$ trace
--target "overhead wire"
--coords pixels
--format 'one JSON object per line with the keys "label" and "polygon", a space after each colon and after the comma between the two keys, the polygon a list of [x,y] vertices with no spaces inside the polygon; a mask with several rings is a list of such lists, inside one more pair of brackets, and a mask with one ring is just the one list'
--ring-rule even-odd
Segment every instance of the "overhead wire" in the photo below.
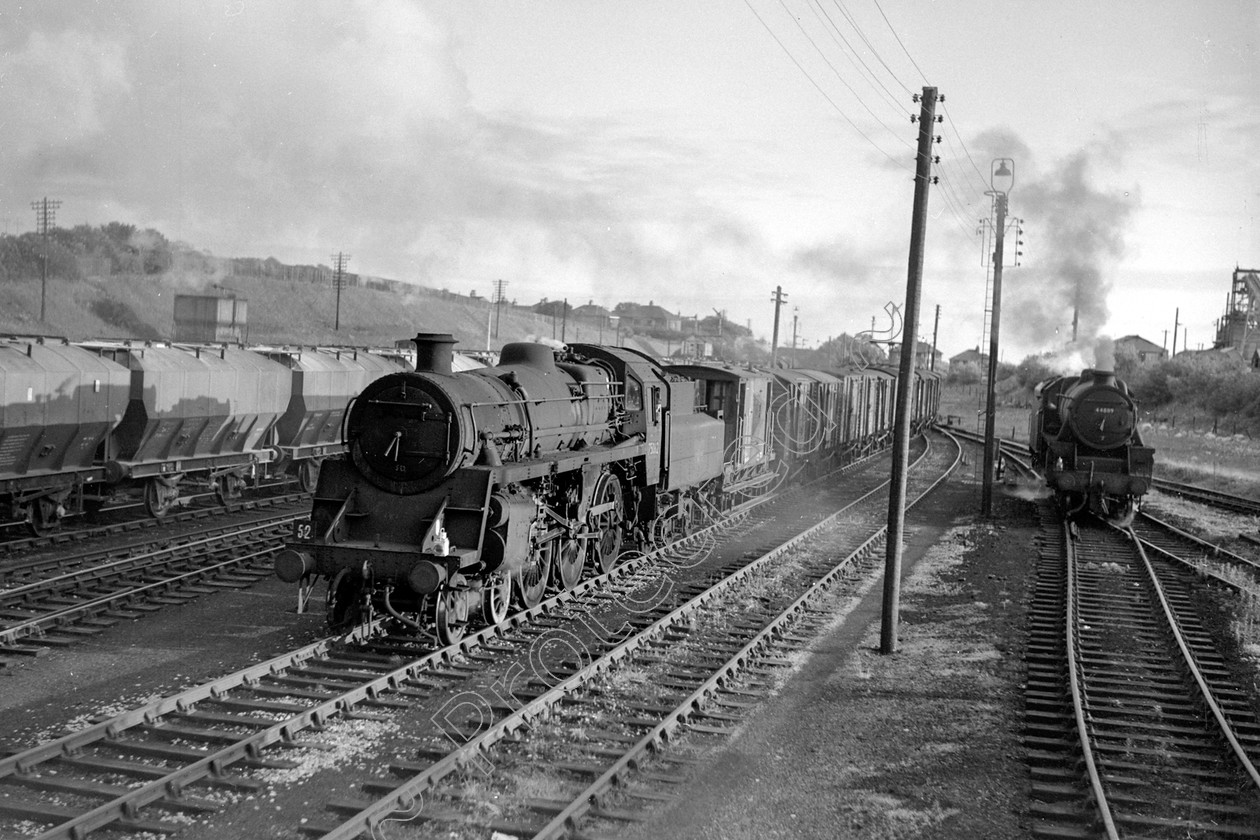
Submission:
{"label": "overhead wire", "polygon": [[813,38],[806,30],[797,16],[793,15],[783,0],[778,0],[780,5],[797,26],[803,36],[814,48],[822,60],[837,78],[871,116],[893,136],[908,147],[913,148],[912,144],[886,124],[870,107],[856,90],[839,72]]}
{"label": "overhead wire", "polygon": [[835,22],[822,6],[820,0],[812,0],[811,9],[817,18],[821,13],[830,27],[832,40],[839,46],[852,66],[860,72],[868,84],[882,92],[888,102],[896,112],[902,111],[903,107],[900,101],[875,74],[862,58],[859,52],[853,47]]}
{"label": "overhead wire", "polygon": [[[972,178],[961,161],[963,156],[958,154],[953,141],[948,134],[942,134],[945,143],[950,149],[952,153],[945,157],[958,172],[959,176],[958,180],[969,190],[974,200],[983,200],[984,194],[983,184],[977,187],[977,182]],[[970,155],[965,155],[975,170],[975,162],[970,160]]]}
{"label": "overhead wire", "polygon": [[951,214],[966,238],[973,236],[973,224],[968,220],[967,205],[959,196],[955,187],[947,173],[942,172],[938,177],[939,192],[943,200],[949,207]]}
{"label": "overhead wire", "polygon": [[[926,85],[927,75],[918,64],[901,39],[880,4],[879,0],[871,0],[874,4],[890,33]],[[965,155],[979,179],[980,184],[987,185],[986,177],[975,162],[962,136],[947,109],[943,109],[946,121],[948,121]]]}
{"label": "overhead wire", "polygon": [[987,184],[985,176],[981,171],[975,162],[948,110],[946,109],[944,113],[946,120],[957,137],[965,155],[978,177],[981,184]]}
{"label": "overhead wire", "polygon": [[751,4],[750,0],[744,0],[745,4],[767,32],[783,51],[789,59],[840,116],[849,124],[851,128],[869,144],[895,165],[899,167],[904,167],[904,162],[897,160],[871,138],[849,117],[808,72],[805,68]]}
{"label": "overhead wire", "polygon": [[[977,165],[950,114],[943,107],[937,120],[950,122],[950,132],[942,132],[950,150],[943,163],[936,161],[934,165],[943,207],[966,237],[974,236],[972,217],[988,186],[984,174]],[[895,110],[900,109],[897,96],[881,78],[881,74],[863,57],[853,38],[857,39],[898,86],[907,93],[914,94],[885,58],[842,0],[832,0],[832,4],[853,34],[846,34],[838,20],[825,8],[820,0],[805,0],[817,22],[821,25],[835,46],[881,101]],[[858,135],[890,161],[903,166],[852,119],[748,0],[743,1],[763,27],[802,74]],[[778,0],[779,4],[830,71],[869,115],[900,142],[910,148],[915,146],[904,135],[891,128],[867,102],[863,95],[844,77],[815,37],[806,28],[799,15],[793,14],[784,0]],[[926,75],[901,39],[877,0],[873,0],[879,14],[901,50],[920,77],[926,80]]]}
{"label": "overhead wire", "polygon": [[878,0],[873,0],[874,4],[894,38],[901,47],[903,52],[918,72],[921,79],[926,83],[927,79],[927,74],[921,69],[897,34],[883,10]]}
{"label": "overhead wire", "polygon": [[856,21],[844,7],[839,0],[833,0],[834,3],[868,48],[893,79],[908,93],[913,93],[909,87],[905,85],[884,60],[879,52],[866,36]]}

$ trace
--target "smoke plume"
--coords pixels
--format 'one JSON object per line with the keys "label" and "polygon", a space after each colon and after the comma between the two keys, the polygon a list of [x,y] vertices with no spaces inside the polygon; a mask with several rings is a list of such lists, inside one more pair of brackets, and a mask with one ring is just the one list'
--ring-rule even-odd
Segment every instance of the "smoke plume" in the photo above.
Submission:
{"label": "smoke plume", "polygon": [[1094,351],[1094,369],[1104,371],[1115,371],[1114,341],[1108,336],[1099,336],[1095,342]]}
{"label": "smoke plume", "polygon": [[1067,159],[1049,176],[1018,188],[1012,198],[1012,211],[1024,219],[1025,235],[1036,242],[1036,259],[1012,277],[1009,309],[1011,331],[1025,341],[1054,349],[1075,342],[1080,348],[1090,348],[1109,315],[1107,299],[1113,283],[1107,269],[1125,253],[1124,233],[1138,201],[1126,192],[1104,192],[1092,179],[1090,151],[1081,150]]}

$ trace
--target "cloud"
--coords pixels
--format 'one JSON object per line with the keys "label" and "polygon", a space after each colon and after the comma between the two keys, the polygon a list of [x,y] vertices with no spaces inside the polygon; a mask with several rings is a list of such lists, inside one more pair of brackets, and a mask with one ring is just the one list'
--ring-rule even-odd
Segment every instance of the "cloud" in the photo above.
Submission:
{"label": "cloud", "polygon": [[73,16],[54,4],[42,19],[29,14],[14,21],[29,30],[3,66],[5,107],[29,113],[54,108],[27,138],[12,121],[4,136],[16,165],[0,173],[4,192],[19,196],[50,194],[66,199],[67,219],[85,205],[133,214],[123,219],[219,253],[308,262],[325,260],[331,250],[347,250],[359,271],[485,293],[493,279],[506,279],[526,301],[530,296],[651,297],[703,309],[696,286],[777,261],[746,220],[705,197],[707,179],[719,164],[683,140],[601,119],[554,121],[532,115],[481,112],[474,106],[451,32],[423,6],[402,1],[176,4],[153,1],[131,4],[125,17],[96,4]]}
{"label": "cloud", "polygon": [[30,32],[23,43],[0,54],[0,89],[7,118],[0,122],[0,142],[15,161],[24,161],[29,172],[47,168],[49,160],[62,159],[73,172],[91,172],[90,158],[84,154],[88,143],[102,138],[112,113],[121,106],[132,89],[121,45],[80,31],[45,32]]}

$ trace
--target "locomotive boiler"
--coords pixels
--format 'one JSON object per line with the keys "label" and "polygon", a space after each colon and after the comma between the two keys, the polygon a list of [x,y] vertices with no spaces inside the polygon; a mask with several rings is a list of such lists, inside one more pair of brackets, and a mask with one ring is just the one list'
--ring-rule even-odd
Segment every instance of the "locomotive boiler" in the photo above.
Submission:
{"label": "locomotive boiler", "polygon": [[1030,417],[1030,451],[1068,516],[1084,510],[1122,525],[1131,521],[1142,496],[1151,488],[1155,449],[1144,445],[1137,427],[1137,409],[1126,384],[1109,371],[1086,369],[1078,376],[1055,377],[1039,384],[1035,389],[1036,403]]}

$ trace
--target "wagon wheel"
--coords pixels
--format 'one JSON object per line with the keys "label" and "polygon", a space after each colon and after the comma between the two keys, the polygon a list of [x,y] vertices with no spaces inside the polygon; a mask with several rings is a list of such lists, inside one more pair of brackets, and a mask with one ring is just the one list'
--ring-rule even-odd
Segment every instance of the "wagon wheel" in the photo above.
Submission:
{"label": "wagon wheel", "polygon": [[606,573],[614,566],[620,553],[622,540],[621,529],[624,517],[623,498],[619,481],[610,474],[604,473],[599,479],[594,492],[588,519],[589,528],[594,537],[587,541],[587,554],[593,568]]}
{"label": "wagon wheel", "polygon": [[549,578],[555,544],[554,541],[533,549],[522,567],[513,574],[516,584],[516,598],[520,606],[525,609],[532,608],[542,601]]}
{"label": "wagon wheel", "polygon": [[225,474],[214,481],[214,490],[216,498],[221,505],[226,506],[231,502],[241,498],[245,482],[242,478],[233,474]]}
{"label": "wagon wheel", "polygon": [[651,540],[654,545],[665,545],[682,535],[685,530],[681,523],[681,515],[678,507],[672,507],[655,519],[652,527]]}
{"label": "wagon wheel", "polygon": [[493,626],[498,624],[505,620],[508,614],[512,590],[512,576],[505,571],[500,570],[493,573],[483,580],[479,610],[479,617],[486,625]]}
{"label": "wagon wheel", "polygon": [[301,461],[298,467],[298,478],[300,487],[306,492],[314,493],[317,486],[321,463],[320,461],[312,458]]}
{"label": "wagon wheel", "polygon": [[565,590],[573,589],[582,578],[585,558],[579,541],[572,539],[562,541],[556,556],[555,570],[558,580],[558,585]]}
{"label": "wagon wheel", "polygon": [[28,527],[35,536],[45,536],[60,529],[61,521],[58,502],[46,496],[35,501],[29,510]]}
{"label": "wagon wheel", "polygon": [[152,517],[160,519],[164,517],[174,505],[179,497],[177,485],[167,483],[168,480],[155,476],[147,481],[144,488],[144,501],[147,511]]}
{"label": "wagon wheel", "polygon": [[365,579],[359,574],[348,569],[341,569],[334,577],[329,585],[326,606],[326,619],[328,627],[334,631],[339,631],[359,623],[364,613],[365,597]]}
{"label": "wagon wheel", "polygon": [[434,623],[439,641],[443,645],[453,645],[465,636],[468,622],[468,603],[463,590],[443,589],[433,594],[434,606]]}
{"label": "wagon wheel", "polygon": [[665,514],[660,517],[655,521],[653,529],[653,542],[662,545],[689,536],[696,528],[696,521],[698,517],[697,505],[694,500],[684,496],[679,499],[678,504],[668,509]]}

